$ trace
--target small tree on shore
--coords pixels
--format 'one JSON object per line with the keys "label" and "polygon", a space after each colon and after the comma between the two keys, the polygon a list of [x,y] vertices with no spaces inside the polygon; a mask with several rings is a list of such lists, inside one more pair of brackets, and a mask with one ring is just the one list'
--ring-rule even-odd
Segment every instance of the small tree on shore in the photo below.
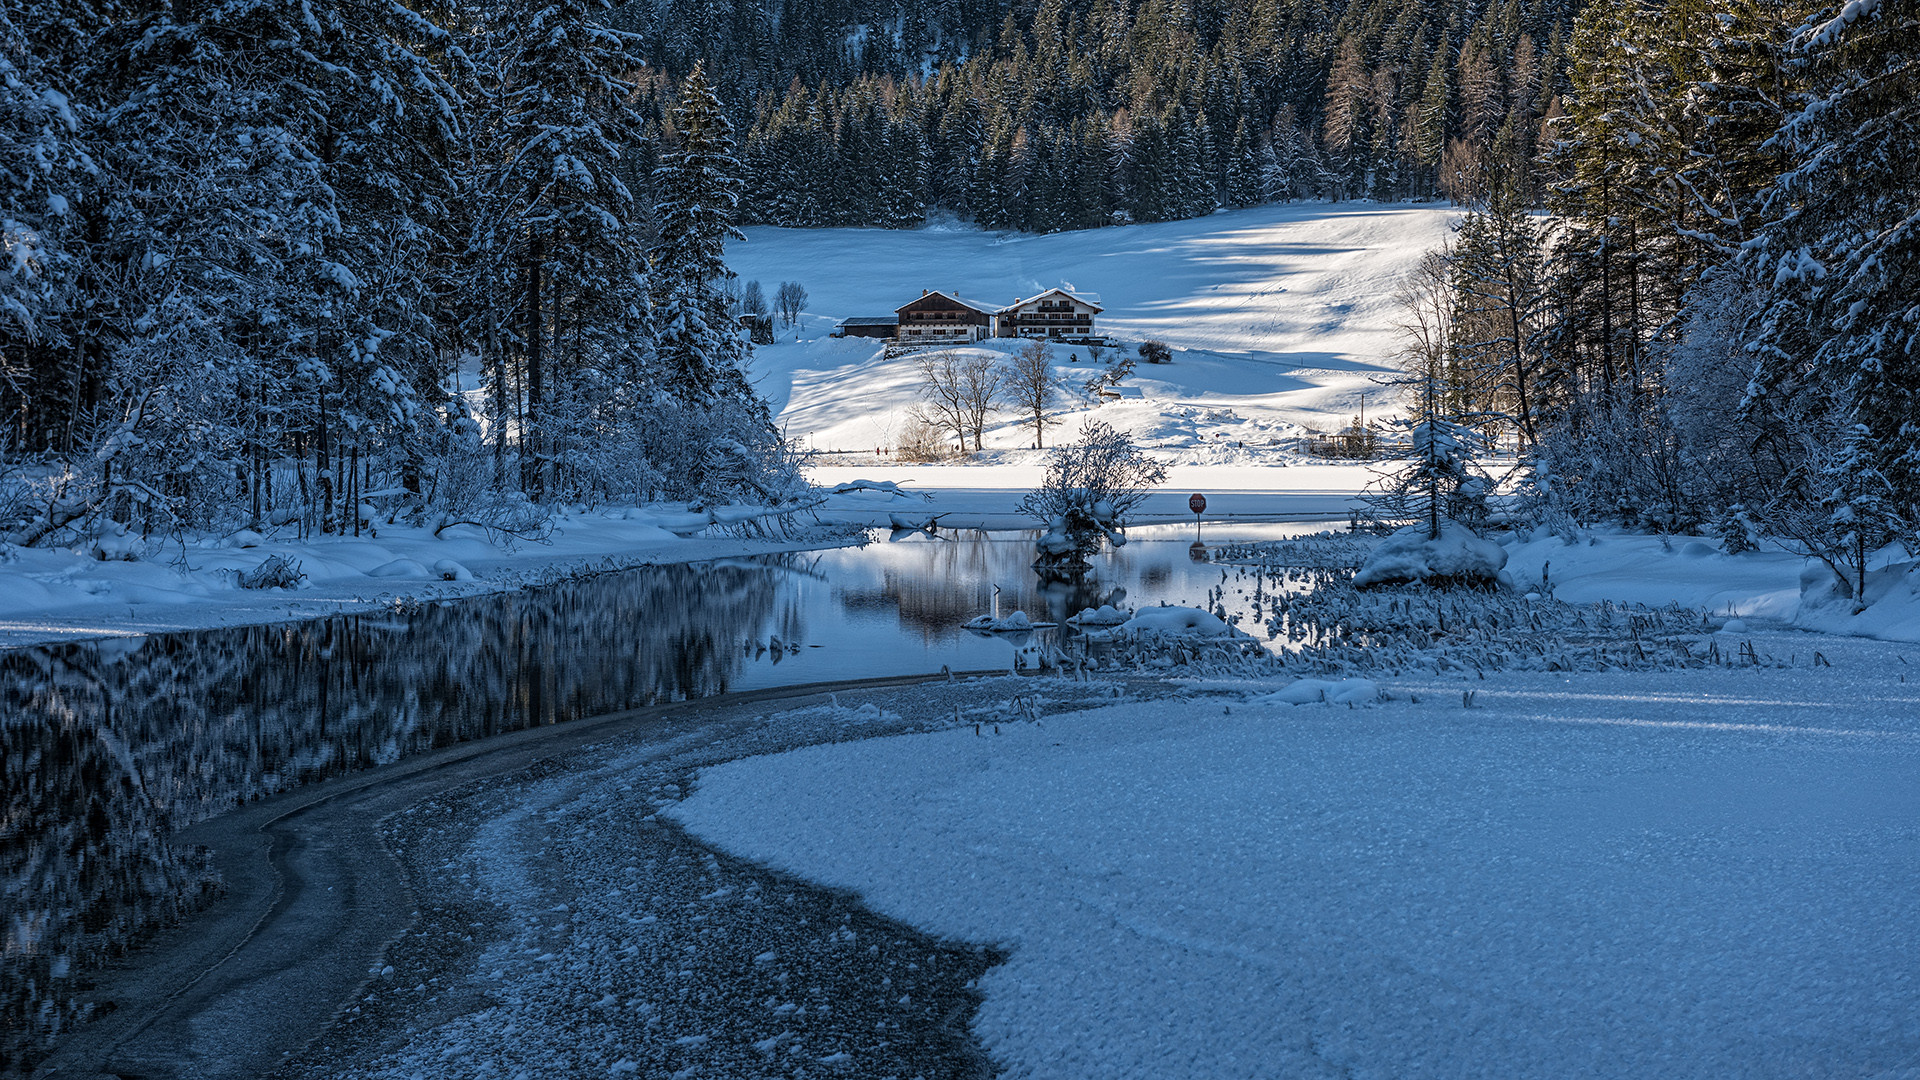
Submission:
{"label": "small tree on shore", "polygon": [[1453,357],[1453,326],[1455,303],[1447,255],[1435,252],[1424,258],[1400,293],[1403,375],[1391,383],[1411,391],[1410,415],[1394,424],[1406,433],[1412,450],[1412,462],[1398,470],[1378,477],[1366,499],[1376,519],[1421,522],[1429,540],[1440,538],[1443,522],[1453,520],[1474,528],[1485,518],[1484,500],[1492,485],[1473,463],[1487,448],[1487,439],[1475,425],[1492,418],[1482,414],[1464,415],[1453,407],[1446,380]]}
{"label": "small tree on shore", "polygon": [[1035,544],[1040,563],[1059,568],[1082,566],[1108,542],[1118,547],[1126,543],[1123,531],[1126,518],[1165,478],[1165,468],[1135,445],[1130,435],[1092,419],[1084,425],[1076,442],[1052,450],[1042,485],[1023,499],[1019,509],[1040,521],[1048,530]]}

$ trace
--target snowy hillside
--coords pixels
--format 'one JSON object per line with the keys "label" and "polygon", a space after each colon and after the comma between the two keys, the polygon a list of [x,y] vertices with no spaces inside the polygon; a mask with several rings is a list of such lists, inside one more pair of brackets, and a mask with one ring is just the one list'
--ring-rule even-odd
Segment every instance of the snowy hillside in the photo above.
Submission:
{"label": "snowy hillside", "polygon": [[[1385,370],[1396,343],[1393,295],[1412,264],[1446,237],[1455,212],[1435,205],[1306,204],[1263,207],[1192,220],[1039,236],[989,233],[967,228],[794,230],[756,227],[727,254],[743,280],[759,280],[768,291],[787,279],[801,282],[810,295],[798,342],[784,331],[778,344],[756,349],[754,378],[793,435],[823,451],[891,446],[906,408],[918,397],[911,359],[886,359],[879,341],[827,337],[839,318],[885,314],[930,288],[1001,304],[1059,285],[1099,295],[1104,308],[1097,326],[1131,346],[1151,337],[1175,346],[1174,364],[1140,367],[1122,386],[1123,398],[1099,409],[1101,418],[1165,449],[1171,461],[1200,464],[1260,460],[1218,445],[1245,442],[1249,449],[1307,426],[1328,430],[1346,424],[1366,395],[1370,411],[1387,397],[1370,379]],[[1059,374],[1074,390],[1060,407],[1071,431],[1073,413],[1092,409],[1078,387],[1092,372],[1085,349],[1056,345]],[[989,448],[1027,448],[1031,435],[1008,413],[986,439]],[[998,351],[1017,347],[1006,339],[981,345]]]}

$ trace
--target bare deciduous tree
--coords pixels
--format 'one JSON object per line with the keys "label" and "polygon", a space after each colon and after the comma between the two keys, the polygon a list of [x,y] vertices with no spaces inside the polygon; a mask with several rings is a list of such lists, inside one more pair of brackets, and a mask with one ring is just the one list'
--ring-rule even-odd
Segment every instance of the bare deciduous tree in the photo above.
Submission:
{"label": "bare deciduous tree", "polygon": [[1046,428],[1060,423],[1047,412],[1060,386],[1054,372],[1050,346],[1044,339],[1035,339],[1011,356],[1003,365],[1003,377],[1008,401],[1027,418],[1026,422],[1033,428],[1034,448],[1042,447]]}
{"label": "bare deciduous tree", "polygon": [[952,433],[961,449],[965,448],[967,425],[961,398],[958,354],[947,350],[920,352],[914,359],[921,378],[922,402],[918,405],[919,414],[938,429]]}
{"label": "bare deciduous tree", "polygon": [[981,450],[984,428],[988,419],[995,410],[1003,389],[999,367],[990,355],[969,353],[960,364],[962,399],[969,427],[973,436],[975,450]]}
{"label": "bare deciduous tree", "polygon": [[790,328],[797,324],[800,314],[808,300],[808,293],[799,282],[782,282],[776,291],[774,303],[784,325]]}
{"label": "bare deciduous tree", "polygon": [[978,353],[962,354],[947,350],[918,354],[916,363],[922,379],[925,412],[931,422],[954,433],[962,451],[971,432],[975,450],[983,449],[984,425],[993,411],[1001,390],[1001,376],[991,356]]}

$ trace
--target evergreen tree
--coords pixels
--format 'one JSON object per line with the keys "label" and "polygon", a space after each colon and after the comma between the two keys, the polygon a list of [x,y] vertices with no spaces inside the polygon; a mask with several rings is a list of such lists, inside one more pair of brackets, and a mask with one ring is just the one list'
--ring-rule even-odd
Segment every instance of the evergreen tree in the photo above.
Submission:
{"label": "evergreen tree", "polygon": [[659,237],[652,250],[654,339],[667,387],[686,404],[704,405],[719,397],[751,398],[742,368],[746,350],[728,314],[728,300],[720,285],[734,276],[722,259],[727,240],[744,238],[732,224],[740,186],[730,127],[699,65],[695,66],[680,88],[680,101],[674,112],[674,142],[654,176]]}
{"label": "evergreen tree", "polygon": [[493,343],[495,429],[497,436],[511,424],[520,432],[520,485],[538,498],[545,495],[559,398],[573,396],[567,383],[596,365],[634,366],[635,358],[622,355],[640,335],[645,304],[645,254],[626,156],[641,144],[642,119],[628,102],[634,88],[627,76],[638,64],[632,36],[596,22],[610,10],[606,0],[513,0],[490,29],[488,67],[493,92],[481,139],[482,184],[488,195],[472,257],[488,278],[471,291],[479,339]]}
{"label": "evergreen tree", "polygon": [[1825,393],[1843,419],[1860,462],[1869,463],[1889,484],[1884,513],[1911,522],[1920,503],[1920,299],[1920,239],[1913,226],[1913,209],[1920,200],[1920,179],[1909,165],[1920,138],[1920,5],[1912,0],[1861,0],[1812,25],[1798,44],[1807,61],[1811,98],[1788,117],[1773,145],[1799,164],[1784,172],[1767,196],[1774,221],[1764,229],[1757,269],[1774,294],[1760,331],[1760,396]]}
{"label": "evergreen tree", "polygon": [[1538,385],[1543,264],[1546,247],[1542,231],[1521,203],[1512,183],[1500,182],[1487,206],[1476,208],[1460,221],[1449,261],[1459,299],[1453,319],[1457,363],[1474,374],[1473,383],[1480,388],[1479,410],[1509,420],[1525,444],[1535,441],[1541,404],[1533,399]]}
{"label": "evergreen tree", "polygon": [[17,24],[9,4],[0,4],[0,254],[0,383],[1,447],[12,441],[17,448],[71,450],[72,426],[49,412],[27,408],[34,398],[45,400],[73,386],[72,408],[80,408],[90,395],[73,383],[88,376],[77,355],[71,320],[80,305],[74,291],[81,268],[77,247],[85,230],[81,215],[92,165],[80,116],[87,109],[58,84],[65,69],[61,63],[79,50],[60,32],[69,22],[43,4],[22,8]]}

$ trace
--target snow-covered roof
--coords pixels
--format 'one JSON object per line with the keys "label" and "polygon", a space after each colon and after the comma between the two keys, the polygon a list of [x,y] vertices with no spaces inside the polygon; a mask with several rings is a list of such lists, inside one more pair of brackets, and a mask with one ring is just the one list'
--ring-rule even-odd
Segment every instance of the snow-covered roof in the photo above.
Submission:
{"label": "snow-covered roof", "polygon": [[1030,297],[1019,299],[1012,304],[1000,309],[995,313],[1003,313],[1057,294],[1090,307],[1097,311],[1102,310],[1099,294],[1073,291],[1062,288],[1052,288]]}
{"label": "snow-covered roof", "polygon": [[887,315],[885,316],[860,316],[848,317],[841,320],[839,325],[843,327],[852,326],[888,326],[897,325],[899,320],[897,315]]}
{"label": "snow-covered roof", "polygon": [[901,306],[903,309],[919,301],[934,296],[938,296],[986,315],[997,314],[1000,309],[993,305],[964,298],[949,292],[938,290],[927,290],[921,296]]}

